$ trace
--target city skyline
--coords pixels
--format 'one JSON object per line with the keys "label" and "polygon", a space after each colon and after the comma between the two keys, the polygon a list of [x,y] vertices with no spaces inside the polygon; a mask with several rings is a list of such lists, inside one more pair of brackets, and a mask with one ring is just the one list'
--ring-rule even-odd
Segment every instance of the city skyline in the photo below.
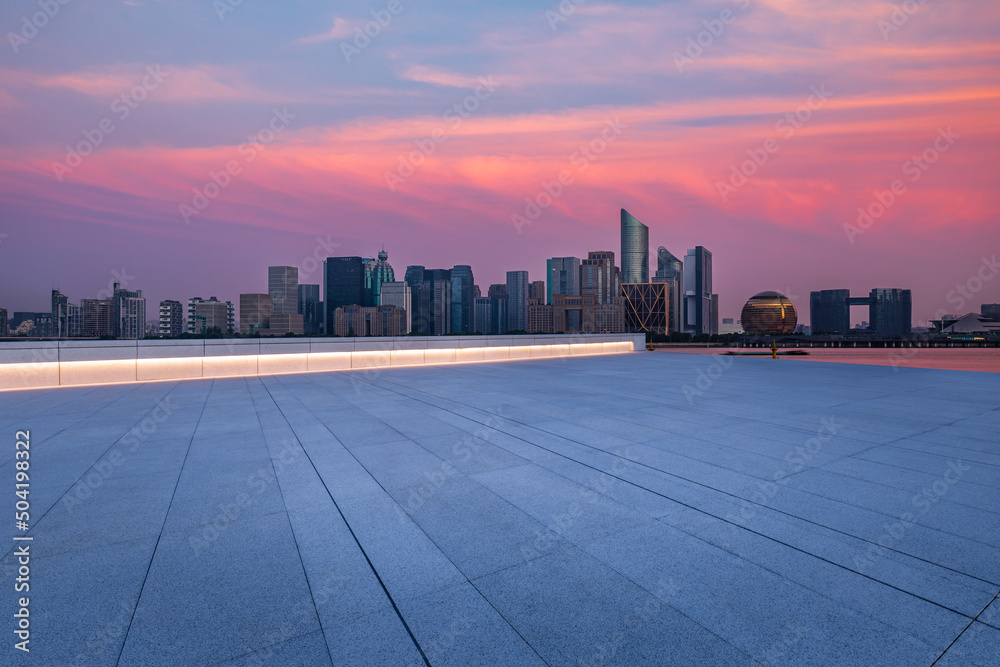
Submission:
{"label": "city skyline", "polygon": [[[811,290],[892,286],[913,289],[916,322],[953,307],[947,296],[975,275],[1000,245],[1000,198],[988,168],[1000,145],[995,124],[1000,96],[994,85],[998,6],[928,3],[899,18],[890,3],[849,2],[816,6],[807,16],[779,2],[724,2],[694,7],[567,3],[573,11],[516,2],[489,9],[409,4],[348,62],[343,49],[379,8],[241,5],[219,15],[210,3],[67,3],[35,37],[7,52],[0,69],[0,220],[0,301],[10,310],[36,309],[52,287],[94,295],[124,266],[153,301],[212,292],[231,299],[256,279],[256,266],[298,265],[324,243],[323,255],[373,255],[383,242],[394,249],[396,265],[472,266],[482,285],[501,282],[508,269],[541,275],[546,258],[617,248],[618,209],[624,207],[650,228],[650,247],[712,248],[722,317],[735,317],[745,299],[762,290],[780,290],[801,305]],[[10,3],[0,10],[0,24],[16,30],[22,11]],[[985,283],[974,301],[1000,302],[1000,280]],[[169,46],[180,30],[197,46],[181,58]],[[67,156],[90,136],[97,145],[79,163]],[[620,34],[632,34],[627,51],[620,46]],[[99,130],[103,118],[114,124],[113,133]],[[734,13],[728,24],[718,22],[725,8]],[[219,252],[240,261],[219,262]]]}

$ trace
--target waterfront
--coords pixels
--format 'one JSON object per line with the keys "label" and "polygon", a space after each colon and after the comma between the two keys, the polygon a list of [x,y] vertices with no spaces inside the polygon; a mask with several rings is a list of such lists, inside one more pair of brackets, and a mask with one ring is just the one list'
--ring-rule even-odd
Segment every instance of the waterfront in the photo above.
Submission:
{"label": "waterfront", "polygon": [[[782,360],[815,361],[932,369],[974,371],[1000,373],[1000,348],[801,348],[808,355],[802,356],[783,356]],[[672,347],[664,351],[694,354],[722,354],[728,351],[739,351],[735,348],[694,348]],[[782,352],[798,348],[783,348]]]}

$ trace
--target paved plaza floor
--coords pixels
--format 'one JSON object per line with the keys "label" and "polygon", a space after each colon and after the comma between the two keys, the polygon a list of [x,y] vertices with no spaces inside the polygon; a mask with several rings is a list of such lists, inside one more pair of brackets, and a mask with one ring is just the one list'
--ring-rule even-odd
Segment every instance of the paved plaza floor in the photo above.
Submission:
{"label": "paved plaza floor", "polygon": [[[99,665],[998,665],[1000,652],[1000,374],[675,354],[659,351],[595,357],[10,392],[0,393],[3,474],[8,514],[0,612],[14,625],[17,545],[30,544],[30,655],[16,650],[9,629],[0,664]],[[14,542],[15,434],[29,429],[31,528],[31,542]]]}

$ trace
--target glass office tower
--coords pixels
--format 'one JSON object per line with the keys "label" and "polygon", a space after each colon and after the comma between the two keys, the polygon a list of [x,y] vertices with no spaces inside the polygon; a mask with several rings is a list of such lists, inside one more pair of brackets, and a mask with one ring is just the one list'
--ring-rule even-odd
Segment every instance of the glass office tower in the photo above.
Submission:
{"label": "glass office tower", "polygon": [[629,214],[625,209],[621,209],[621,259],[622,283],[649,283],[649,254],[648,227]]}

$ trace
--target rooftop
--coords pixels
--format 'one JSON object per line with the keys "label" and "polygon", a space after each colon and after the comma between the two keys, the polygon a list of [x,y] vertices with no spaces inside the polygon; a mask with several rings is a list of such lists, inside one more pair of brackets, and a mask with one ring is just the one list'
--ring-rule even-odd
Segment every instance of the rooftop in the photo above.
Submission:
{"label": "rooftop", "polygon": [[[273,664],[650,664],[995,665],[1000,663],[1000,380],[996,374],[658,353],[7,392],[0,393],[5,479],[13,486],[15,431],[31,430],[31,656],[19,654],[9,637],[3,654],[44,665]],[[0,563],[5,588],[14,580],[17,565],[11,548]],[[11,619],[17,601],[8,587],[0,612]]]}

